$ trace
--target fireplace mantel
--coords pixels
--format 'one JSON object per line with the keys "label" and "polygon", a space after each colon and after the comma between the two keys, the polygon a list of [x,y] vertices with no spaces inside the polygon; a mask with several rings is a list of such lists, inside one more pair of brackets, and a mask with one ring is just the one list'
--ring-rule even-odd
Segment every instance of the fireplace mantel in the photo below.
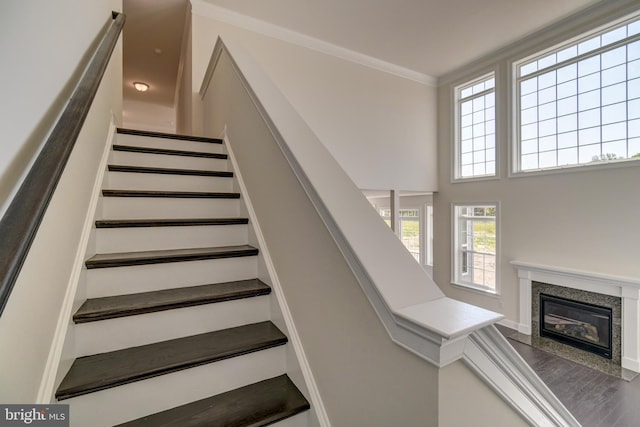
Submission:
{"label": "fireplace mantel", "polygon": [[531,336],[532,315],[531,310],[532,286],[533,281],[620,297],[622,301],[622,367],[635,372],[640,372],[640,280],[624,277],[606,275],[592,272],[568,269],[516,261],[510,262],[518,270],[520,298],[518,332]]}

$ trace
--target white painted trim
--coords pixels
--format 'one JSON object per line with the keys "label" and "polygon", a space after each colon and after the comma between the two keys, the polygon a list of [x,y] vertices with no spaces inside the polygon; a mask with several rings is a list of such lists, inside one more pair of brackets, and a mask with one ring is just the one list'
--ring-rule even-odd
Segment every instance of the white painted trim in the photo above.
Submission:
{"label": "white painted trim", "polygon": [[638,10],[638,0],[608,0],[598,2],[580,11],[531,34],[525,36],[518,40],[479,59],[466,64],[438,78],[438,86],[471,79],[475,75],[479,75],[483,70],[493,67],[498,63],[508,61],[514,58],[525,58],[552,46],[574,38],[592,29],[624,17]]}
{"label": "white painted trim", "polygon": [[518,330],[518,325],[520,325],[516,322],[505,318],[497,322],[499,324],[503,326],[507,327],[511,329]]}
{"label": "white painted trim", "polygon": [[314,50],[345,60],[426,85],[434,87],[437,83],[437,79],[429,75],[422,73],[358,52],[270,23],[209,3],[203,0],[191,0],[193,13],[199,15],[211,18],[245,29],[280,40]]}
{"label": "white painted trim", "polygon": [[300,337],[296,328],[279,279],[258,220],[240,170],[227,134],[225,125],[224,133],[221,137],[224,141],[240,191],[258,242],[258,245],[270,278],[272,282],[271,286],[280,307],[287,329],[289,342],[292,346],[309,392],[312,407],[316,414],[321,427],[332,427],[314,377],[308,362]]}
{"label": "white painted trim", "polygon": [[[182,77],[184,73],[184,63],[187,50],[187,43],[191,30],[190,20],[191,14],[191,6],[188,2],[184,18],[184,25],[181,40],[181,44],[179,61],[173,100],[173,107],[177,114],[180,92],[182,89]],[[174,120],[177,126],[177,116]],[[188,90],[192,90],[189,87]]]}
{"label": "white painted trim", "polygon": [[95,213],[100,197],[100,191],[106,171],[110,150],[116,135],[116,129],[115,117],[112,113],[112,120],[110,124],[102,155],[95,178],[91,197],[83,224],[82,231],[71,273],[53,337],[49,353],[43,373],[36,400],[36,404],[49,404],[53,399],[57,373],[61,359],[66,337],[70,324],[75,296],[78,288],[82,270],[84,266],[88,244],[94,224]]}
{"label": "white painted trim", "polygon": [[621,298],[622,302],[622,357],[621,361],[622,367],[640,373],[640,279],[610,275],[574,269],[569,269],[517,261],[512,261],[511,264],[517,269],[520,286],[520,310],[518,330],[523,334],[531,335],[532,321],[531,302],[533,281],[587,291]]}
{"label": "white painted trim", "polygon": [[512,347],[497,329],[492,325],[475,332],[468,337],[464,352],[463,361],[483,379],[487,384],[532,425],[555,427],[563,426],[570,427],[580,427],[579,423],[543,382],[532,369]]}

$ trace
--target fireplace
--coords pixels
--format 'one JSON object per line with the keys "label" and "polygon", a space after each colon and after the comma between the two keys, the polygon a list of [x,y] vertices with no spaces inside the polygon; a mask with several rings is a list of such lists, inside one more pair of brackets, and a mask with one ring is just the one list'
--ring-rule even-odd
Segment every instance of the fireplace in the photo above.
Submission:
{"label": "fireplace", "polygon": [[612,359],[612,309],[600,306],[551,295],[540,293],[539,308],[539,318],[540,336],[550,338],[569,345],[582,349],[609,359]]}

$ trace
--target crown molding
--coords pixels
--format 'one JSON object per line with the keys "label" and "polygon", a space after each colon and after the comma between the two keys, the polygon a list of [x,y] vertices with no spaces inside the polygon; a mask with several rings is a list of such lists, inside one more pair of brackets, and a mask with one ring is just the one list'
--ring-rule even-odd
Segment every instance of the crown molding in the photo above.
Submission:
{"label": "crown molding", "polygon": [[352,50],[261,20],[244,15],[209,3],[204,0],[191,0],[192,8],[192,13],[214,19],[257,33],[313,50],[380,71],[430,86],[436,86],[438,81],[435,77],[425,74]]}
{"label": "crown molding", "polygon": [[497,64],[506,62],[511,66],[511,61],[521,59],[558,44],[566,42],[596,28],[607,25],[617,20],[622,19],[638,11],[639,5],[638,0],[602,0],[545,26],[479,58],[473,60],[437,78],[437,86],[454,85],[467,79],[473,75],[478,75],[495,68]]}

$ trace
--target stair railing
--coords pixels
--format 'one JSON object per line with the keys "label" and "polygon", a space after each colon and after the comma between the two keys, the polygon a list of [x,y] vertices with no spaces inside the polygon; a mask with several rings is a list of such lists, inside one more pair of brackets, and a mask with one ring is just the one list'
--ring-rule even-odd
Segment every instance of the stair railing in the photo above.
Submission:
{"label": "stair railing", "polygon": [[53,128],[36,159],[0,221],[0,316],[3,311],[26,258],[45,213],[83,126],[125,22],[125,14],[113,12],[108,26],[89,63],[62,113]]}

